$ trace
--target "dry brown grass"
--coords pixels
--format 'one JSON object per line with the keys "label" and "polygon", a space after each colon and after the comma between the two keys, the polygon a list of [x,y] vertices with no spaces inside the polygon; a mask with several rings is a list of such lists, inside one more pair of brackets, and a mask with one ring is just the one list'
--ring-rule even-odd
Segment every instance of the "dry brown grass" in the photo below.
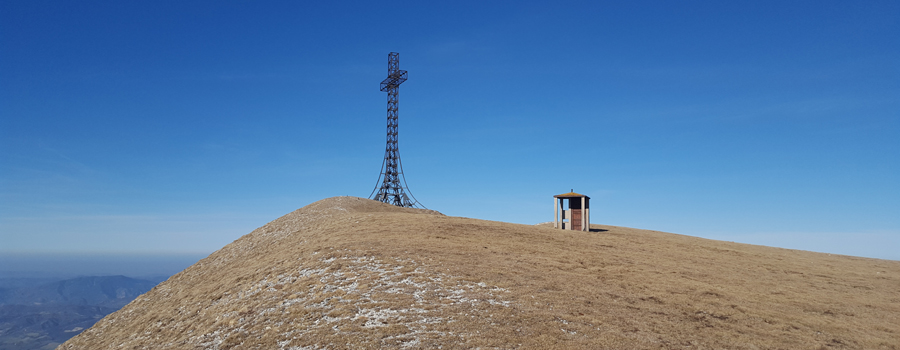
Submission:
{"label": "dry brown grass", "polygon": [[398,208],[355,197],[336,197],[317,202],[267,224],[198,262],[61,346],[60,349],[327,349],[364,348],[691,349],[900,349],[900,262],[851,257],[724,242],[659,232],[593,224],[594,232],[561,231],[545,226],[531,226],[444,216],[434,212]]}

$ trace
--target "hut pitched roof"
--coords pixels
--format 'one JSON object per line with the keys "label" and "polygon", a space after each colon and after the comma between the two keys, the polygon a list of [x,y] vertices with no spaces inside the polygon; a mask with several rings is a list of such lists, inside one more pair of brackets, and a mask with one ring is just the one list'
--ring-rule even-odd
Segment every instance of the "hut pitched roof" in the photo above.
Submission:
{"label": "hut pitched roof", "polygon": [[570,193],[566,193],[553,196],[556,198],[560,198],[579,197],[586,197],[589,199],[591,198],[585,195],[573,192],[568,192]]}

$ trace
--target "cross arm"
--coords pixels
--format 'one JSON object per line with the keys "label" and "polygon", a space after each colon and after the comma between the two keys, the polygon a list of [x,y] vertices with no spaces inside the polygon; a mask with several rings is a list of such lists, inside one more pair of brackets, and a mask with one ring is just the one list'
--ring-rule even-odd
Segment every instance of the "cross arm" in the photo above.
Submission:
{"label": "cross arm", "polygon": [[407,71],[403,70],[398,70],[391,73],[386,79],[381,82],[380,91],[386,91],[390,88],[395,86],[399,86],[399,85],[407,80]]}

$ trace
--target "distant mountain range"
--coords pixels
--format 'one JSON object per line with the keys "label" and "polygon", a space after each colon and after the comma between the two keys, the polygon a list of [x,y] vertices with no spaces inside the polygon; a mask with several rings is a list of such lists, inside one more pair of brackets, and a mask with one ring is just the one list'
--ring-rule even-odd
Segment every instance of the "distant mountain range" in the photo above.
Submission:
{"label": "distant mountain range", "polygon": [[0,279],[0,350],[52,349],[61,343],[93,325],[96,321],[126,305],[137,297],[153,288],[157,282],[131,278],[124,276],[89,276],[62,280],[16,278],[12,279]]}
{"label": "distant mountain range", "polygon": [[156,284],[150,281],[135,279],[123,276],[88,276],[53,282],[33,287],[27,287],[0,291],[0,305],[59,305],[100,306],[109,307],[117,309],[122,307],[139,295],[151,289]]}

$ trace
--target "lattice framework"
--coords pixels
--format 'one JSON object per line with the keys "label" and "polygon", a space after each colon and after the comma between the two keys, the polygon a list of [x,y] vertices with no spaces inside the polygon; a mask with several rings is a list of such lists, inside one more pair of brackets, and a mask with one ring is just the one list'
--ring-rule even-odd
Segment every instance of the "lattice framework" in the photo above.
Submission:
{"label": "lattice framework", "polygon": [[400,85],[407,80],[407,71],[399,69],[399,53],[391,52],[388,56],[388,77],[381,82],[380,90],[388,92],[387,113],[387,136],[385,154],[381,172],[376,187],[368,198],[401,207],[424,207],[419,203],[408,189],[402,169],[400,157],[398,140],[399,132],[398,98]]}

